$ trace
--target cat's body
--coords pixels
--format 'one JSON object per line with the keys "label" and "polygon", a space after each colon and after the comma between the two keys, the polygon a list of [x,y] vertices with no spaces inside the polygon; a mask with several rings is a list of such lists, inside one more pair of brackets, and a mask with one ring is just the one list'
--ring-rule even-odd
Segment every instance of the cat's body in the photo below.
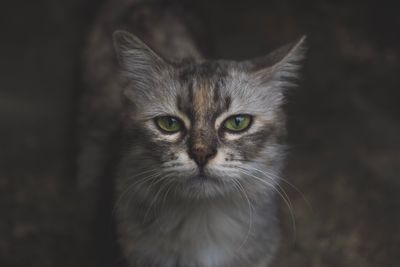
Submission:
{"label": "cat's body", "polygon": [[[114,133],[121,129],[123,133],[120,155],[114,175],[117,189],[115,199],[118,235],[123,252],[131,267],[267,267],[277,248],[280,239],[276,215],[276,187],[281,169],[284,151],[282,138],[285,134],[284,116],[282,110],[283,90],[288,84],[287,78],[295,75],[296,63],[301,57],[301,43],[284,49],[270,57],[249,62],[217,61],[206,61],[190,26],[189,19],[182,19],[184,13],[175,11],[163,5],[141,3],[136,5],[127,0],[118,3],[112,0],[99,17],[89,41],[86,64],[88,89],[84,96],[82,120],[82,150],[80,160],[80,176],[83,186],[90,185],[103,171],[115,143],[110,141]],[[119,31],[113,35],[117,53],[113,49],[111,34],[118,29],[128,30],[143,39],[147,45],[128,33]],[[239,131],[228,129],[232,119],[238,125],[247,119],[248,125]],[[118,69],[117,58],[125,74]],[[153,52],[148,45],[158,53]]]}

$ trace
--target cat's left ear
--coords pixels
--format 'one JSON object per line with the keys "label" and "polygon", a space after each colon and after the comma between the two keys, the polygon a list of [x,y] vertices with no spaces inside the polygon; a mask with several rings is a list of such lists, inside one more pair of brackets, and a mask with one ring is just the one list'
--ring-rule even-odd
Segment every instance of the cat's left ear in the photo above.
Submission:
{"label": "cat's left ear", "polygon": [[135,82],[135,87],[145,90],[152,88],[154,83],[170,65],[159,55],[148,46],[144,42],[134,35],[126,31],[119,30],[113,33],[113,40],[117,58],[122,69],[127,77],[128,77]]}
{"label": "cat's left ear", "polygon": [[302,36],[297,42],[284,46],[264,57],[244,62],[242,64],[250,76],[253,82],[257,83],[261,86],[271,87],[280,90],[292,85],[294,80],[298,77],[298,72],[301,62],[304,58],[305,54],[305,36]]}

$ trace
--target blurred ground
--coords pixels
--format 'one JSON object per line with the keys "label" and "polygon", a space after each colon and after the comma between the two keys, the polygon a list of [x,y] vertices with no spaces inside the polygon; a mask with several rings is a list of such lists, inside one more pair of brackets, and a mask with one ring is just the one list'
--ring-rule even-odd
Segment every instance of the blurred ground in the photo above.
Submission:
{"label": "blurred ground", "polygon": [[[282,205],[282,219],[285,233],[284,244],[274,266],[320,267],[331,266],[400,266],[400,111],[399,100],[400,46],[400,19],[396,5],[387,1],[287,1],[222,1],[185,1],[205,22],[215,46],[215,56],[225,58],[242,59],[263,54],[280,45],[295,39],[304,33],[308,35],[309,51],[300,88],[290,92],[288,104],[291,152],[287,179],[301,190],[310,204],[296,191],[287,186],[296,219],[296,232],[293,231],[288,209]],[[73,139],[76,97],[79,93],[79,59],[83,38],[99,4],[96,0],[77,0],[61,1],[39,0],[35,1],[16,1],[3,3],[0,13],[0,120],[0,245],[0,266],[91,266],[91,256],[83,240],[88,230],[81,227],[82,212],[75,188],[72,165],[74,156]]]}

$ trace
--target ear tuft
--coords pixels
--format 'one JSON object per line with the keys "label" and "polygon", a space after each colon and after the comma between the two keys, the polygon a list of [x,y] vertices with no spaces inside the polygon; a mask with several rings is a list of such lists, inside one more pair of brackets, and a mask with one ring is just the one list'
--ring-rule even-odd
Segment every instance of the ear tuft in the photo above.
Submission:
{"label": "ear tuft", "polygon": [[293,44],[289,44],[286,49],[287,49],[287,53],[283,56],[281,60],[272,67],[274,72],[278,79],[282,80],[288,78],[296,78],[298,75],[298,71],[300,67],[301,62],[305,56],[305,50],[306,50],[305,46],[306,36],[302,36],[300,40]]}
{"label": "ear tuft", "polygon": [[250,67],[250,71],[255,79],[259,80],[260,83],[266,83],[270,82],[282,87],[287,87],[293,85],[293,80],[297,78],[301,62],[305,56],[305,45],[306,37],[302,36],[297,42],[284,46],[264,57],[256,59],[248,63]]}
{"label": "ear tuft", "polygon": [[126,31],[122,30],[118,30],[113,33],[113,40],[114,46],[118,54],[122,53],[128,50],[133,49],[140,47],[140,42],[141,42],[138,38]]}
{"label": "ear tuft", "polygon": [[113,33],[113,42],[117,58],[126,76],[135,82],[136,82],[136,87],[151,86],[151,83],[159,78],[163,69],[167,68],[167,63],[155,52],[136,36],[126,31],[118,30]]}
{"label": "ear tuft", "polygon": [[123,63],[123,59],[131,54],[140,54],[142,53],[157,61],[163,61],[160,56],[159,56],[149,47],[140,39],[134,35],[126,31],[122,30],[118,30],[113,33],[113,39],[114,47],[116,51],[118,58]]}

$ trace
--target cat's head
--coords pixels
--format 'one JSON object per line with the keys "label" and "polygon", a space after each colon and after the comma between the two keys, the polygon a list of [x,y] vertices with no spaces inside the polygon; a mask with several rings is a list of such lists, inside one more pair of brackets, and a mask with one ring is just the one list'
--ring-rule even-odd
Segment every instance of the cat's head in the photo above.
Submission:
{"label": "cat's head", "polygon": [[130,141],[126,146],[126,155],[124,161],[127,177],[144,187],[154,186],[158,190],[168,190],[173,187],[176,194],[188,197],[211,197],[241,190],[252,191],[261,191],[275,183],[282,165],[284,150],[282,139],[285,134],[285,120],[282,108],[286,88],[290,87],[297,73],[299,60],[303,57],[304,37],[296,44],[284,47],[266,57],[242,62],[227,61],[223,60],[195,62],[190,60],[172,63],[164,59],[136,37],[126,32],[119,31],[114,34],[114,41],[118,57],[126,77],[127,83],[123,92],[127,100],[125,126],[129,129]]}

